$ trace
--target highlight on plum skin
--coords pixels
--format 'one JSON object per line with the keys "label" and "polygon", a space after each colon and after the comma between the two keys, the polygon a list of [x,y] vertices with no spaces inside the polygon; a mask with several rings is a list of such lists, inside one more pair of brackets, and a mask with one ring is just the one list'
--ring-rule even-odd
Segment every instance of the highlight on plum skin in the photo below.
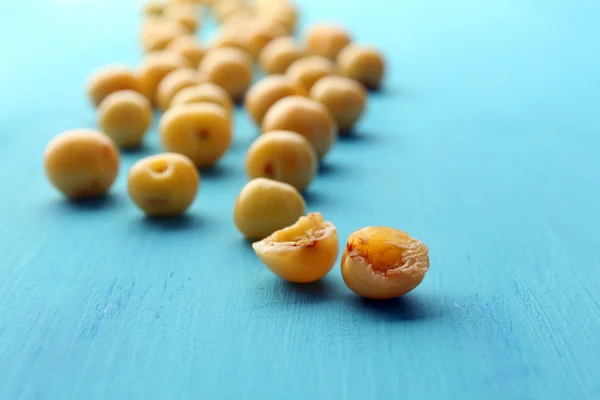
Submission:
{"label": "highlight on plum skin", "polygon": [[286,228],[277,231],[266,238],[252,245],[255,252],[265,266],[280,278],[290,282],[299,283],[308,283],[316,281],[327,275],[335,265],[339,252],[339,241],[336,227],[330,222],[326,221],[319,212],[300,217],[296,223]]}
{"label": "highlight on plum skin", "polygon": [[174,217],[182,214],[191,206],[197,195],[200,184],[200,176],[193,162],[185,156],[177,153],[162,153],[143,158],[137,161],[131,168],[128,175],[127,188],[131,200],[147,215],[151,217]]}
{"label": "highlight on plum skin", "polygon": [[251,86],[253,78],[253,62],[251,57],[245,52],[237,48],[229,47],[214,47],[207,52],[198,67],[199,71],[208,81],[218,85],[224,89],[236,102],[242,100],[248,88]]}
{"label": "highlight on plum skin", "polygon": [[230,147],[232,140],[232,128],[231,115],[223,108],[215,104],[207,103],[180,104],[172,107],[163,114],[159,123],[159,130],[162,147],[168,152],[180,153],[188,157],[200,168],[207,168],[215,165]]}
{"label": "highlight on plum skin", "polygon": [[309,94],[310,97],[324,105],[335,119],[341,134],[347,134],[356,124],[361,118],[364,113],[367,102],[367,91],[360,83],[352,79],[340,76],[327,76],[322,78],[314,84]]}
{"label": "highlight on plum skin", "polygon": [[198,85],[203,81],[196,69],[190,68],[181,68],[172,71],[163,78],[157,86],[156,97],[156,101],[158,108],[162,111],[167,110],[171,105],[171,103],[176,94],[183,89]]}
{"label": "highlight on plum skin", "polygon": [[387,68],[385,59],[382,53],[377,49],[371,46],[356,44],[352,43],[345,47],[338,55],[336,61],[338,72],[341,75],[356,80],[372,91],[380,88]]}
{"label": "highlight on plum skin", "polygon": [[285,36],[273,40],[264,47],[259,57],[259,64],[266,75],[277,74],[284,74],[290,65],[307,54],[305,50],[295,38],[289,36]]}
{"label": "highlight on plum skin", "polygon": [[410,236],[405,232],[389,227],[372,226],[357,230],[349,236],[341,261],[341,270],[344,281],[350,290],[363,297],[373,299],[389,299],[402,296],[414,290],[423,280],[429,268],[429,254],[427,246],[422,242]]}
{"label": "highlight on plum skin", "polygon": [[182,104],[207,103],[212,103],[222,107],[231,115],[233,112],[234,104],[228,93],[218,85],[209,82],[205,82],[198,85],[182,89],[174,96],[171,102],[171,107]]}
{"label": "highlight on plum skin", "polygon": [[244,101],[244,105],[249,115],[255,123],[260,126],[268,110],[278,101],[286,97],[293,96],[301,96],[305,94],[303,89],[293,81],[284,75],[271,75],[264,78],[252,86],[247,93]]}
{"label": "highlight on plum skin", "polygon": [[103,133],[110,137],[119,147],[129,149],[139,148],[152,123],[152,106],[149,100],[143,95],[137,92],[129,90],[121,90],[108,95],[102,102],[98,108],[97,113],[97,117],[98,125],[101,129]]}
{"label": "highlight on plum skin", "polygon": [[177,69],[189,67],[189,62],[184,56],[177,52],[168,50],[162,51],[155,51],[146,55],[141,61],[138,67],[137,75],[140,81],[143,92],[150,101],[157,105],[157,98],[156,98],[158,86],[163,79],[169,74]]}
{"label": "highlight on plum skin", "polygon": [[343,48],[350,44],[352,40],[350,33],[343,27],[332,23],[319,23],[310,27],[306,33],[306,43],[307,49],[310,54],[323,56],[335,61],[337,56]]}
{"label": "highlight on plum skin", "polygon": [[235,202],[233,213],[234,222],[238,230],[249,240],[261,240],[275,232],[291,225],[306,213],[306,203],[299,191],[290,184],[260,177],[251,180],[242,188]]}
{"label": "highlight on plum skin", "polygon": [[295,187],[298,191],[302,192],[310,185],[317,173],[318,163],[318,157],[310,142],[303,136],[294,131],[270,131],[260,136],[252,143],[247,152],[245,163],[245,167],[248,177],[252,179],[262,177],[287,183]]}
{"label": "highlight on plum skin", "polygon": [[301,134],[310,141],[319,158],[323,158],[333,146],[338,136],[338,127],[333,117],[327,108],[322,104],[312,99],[301,96],[288,96],[278,101],[270,107],[263,119],[261,126],[263,134],[273,131],[282,130],[292,131]]}
{"label": "highlight on plum skin", "polygon": [[205,54],[207,49],[194,34],[188,34],[179,36],[169,43],[166,49],[179,53],[186,58],[192,68],[198,68],[199,65]]}
{"label": "highlight on plum skin", "polygon": [[53,138],[48,144],[44,153],[44,168],[48,179],[55,188],[68,198],[78,200],[103,196],[110,189],[118,175],[120,163],[120,155],[116,145],[107,135],[92,129],[72,129],[63,132]]}
{"label": "highlight on plum skin", "polygon": [[126,90],[131,90],[142,93],[143,91],[142,84],[135,71],[123,65],[109,65],[96,69],[88,79],[87,90],[90,100],[94,107],[98,107],[106,97],[115,92]]}

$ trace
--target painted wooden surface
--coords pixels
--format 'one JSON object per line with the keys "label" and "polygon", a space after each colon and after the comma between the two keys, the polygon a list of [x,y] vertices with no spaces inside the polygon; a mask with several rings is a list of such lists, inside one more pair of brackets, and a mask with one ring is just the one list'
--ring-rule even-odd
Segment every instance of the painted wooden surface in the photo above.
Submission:
{"label": "painted wooden surface", "polygon": [[236,194],[245,181],[241,160],[256,131],[241,110],[236,116],[235,144],[216,170],[203,176],[201,193],[187,218],[157,224],[144,219],[126,197],[124,176],[128,167],[141,155],[159,152],[155,130],[142,153],[124,153],[122,175],[107,200],[78,207],[65,202],[50,188],[42,173],[41,156],[48,139],[66,128],[94,126],[94,114],[81,91],[90,70],[108,62],[137,63],[137,3],[114,0],[25,0],[0,4],[3,37],[0,76],[0,334],[0,399],[599,399],[600,321],[600,212],[600,106],[599,5],[598,1],[504,0],[302,1],[303,25],[323,19],[339,21],[351,27],[358,39],[381,45],[390,58],[390,74],[384,92],[371,98],[370,108],[354,140],[340,140],[307,197],[310,210],[319,210],[338,226],[341,239],[364,225],[384,224],[402,228],[430,245],[431,269],[422,286],[402,300],[385,303],[363,301],[345,289],[337,266],[325,280],[315,285],[295,286],[280,282],[262,266],[234,228],[231,213]]}

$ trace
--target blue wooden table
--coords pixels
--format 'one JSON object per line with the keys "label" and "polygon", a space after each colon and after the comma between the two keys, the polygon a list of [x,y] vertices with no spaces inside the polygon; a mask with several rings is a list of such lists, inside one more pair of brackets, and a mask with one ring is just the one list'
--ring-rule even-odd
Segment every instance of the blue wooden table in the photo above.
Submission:
{"label": "blue wooden table", "polygon": [[160,152],[155,129],[142,152],[123,154],[122,172],[109,198],[79,206],[64,201],[46,182],[41,163],[44,147],[54,134],[73,127],[95,127],[95,116],[82,87],[94,67],[113,62],[137,63],[140,57],[136,40],[139,2],[83,0],[22,0],[0,4],[2,33],[0,80],[0,399],[463,399],[600,399],[600,212],[600,54],[600,4],[595,0],[440,0],[302,1],[303,24],[332,19],[350,27],[358,40],[378,44],[389,56],[390,70],[384,91],[371,97],[369,110],[353,139],[339,141],[307,196],[308,206],[336,224],[342,241],[354,230],[367,225],[390,225],[407,231],[430,246],[431,268],[423,284],[403,300],[382,303],[361,300],[344,286],[338,266],[322,282],[301,287],[283,283],[263,267],[231,223],[236,194],[245,182],[242,157],[256,133],[242,109],[236,115],[235,143],[216,170],[203,176],[200,194],[187,218],[157,224],[144,218],[126,196],[125,177],[128,167],[142,155]]}

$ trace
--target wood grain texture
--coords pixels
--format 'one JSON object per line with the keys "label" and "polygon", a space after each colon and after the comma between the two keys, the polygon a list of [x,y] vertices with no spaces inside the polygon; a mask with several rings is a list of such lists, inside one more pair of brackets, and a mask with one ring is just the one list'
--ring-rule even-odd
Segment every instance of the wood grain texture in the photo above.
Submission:
{"label": "wood grain texture", "polygon": [[262,266],[232,225],[232,208],[238,190],[245,182],[242,159],[256,132],[243,112],[236,113],[235,144],[216,170],[203,174],[200,195],[188,217],[156,224],[143,218],[126,196],[124,174],[139,156],[160,151],[154,129],[143,152],[123,154],[122,175],[107,200],[75,206],[61,199],[46,183],[40,157],[49,138],[68,128],[95,126],[94,114],[83,96],[83,85],[90,70],[108,62],[137,63],[137,5],[121,1],[13,1],[0,16],[6,35],[0,73],[0,183],[0,399],[540,399],[599,399],[598,366],[600,355],[600,212],[600,123],[598,38],[600,9],[598,1],[486,0],[370,2],[302,1],[303,25],[324,19],[348,24],[360,41],[380,44],[390,58],[390,74],[383,93],[371,96],[369,110],[354,139],[339,140],[307,196],[309,210],[318,210],[337,225],[342,239],[361,226],[381,224],[402,228],[429,245],[432,268],[421,287],[402,300],[384,303],[362,301],[345,288],[337,266],[323,282],[300,287],[283,283]]}

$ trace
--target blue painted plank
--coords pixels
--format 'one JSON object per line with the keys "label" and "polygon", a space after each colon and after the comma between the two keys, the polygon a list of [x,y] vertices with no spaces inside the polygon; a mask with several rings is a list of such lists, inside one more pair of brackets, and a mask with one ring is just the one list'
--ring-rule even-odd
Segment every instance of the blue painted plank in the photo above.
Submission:
{"label": "blue painted plank", "polygon": [[371,96],[368,114],[360,125],[358,139],[339,141],[309,193],[309,210],[318,210],[337,225],[342,240],[356,228],[383,223],[403,229],[430,245],[432,267],[422,286],[402,300],[382,304],[359,299],[345,288],[337,266],[323,282],[300,287],[280,282],[262,266],[234,228],[231,213],[236,194],[244,183],[243,157],[256,132],[242,110],[236,114],[235,144],[214,173],[202,176],[201,192],[188,216],[166,224],[146,221],[125,195],[125,171],[139,156],[160,151],[154,129],[142,153],[123,155],[123,172],[107,200],[82,206],[66,204],[49,186],[42,173],[41,156],[48,140],[61,130],[95,125],[95,117],[84,96],[83,85],[90,70],[109,61],[135,64],[141,57],[135,41],[139,5],[112,0],[26,1],[3,4],[0,21],[9,34],[2,44],[4,60],[0,65],[0,182],[0,368],[0,399],[458,399],[599,399],[597,368],[600,357],[600,262],[599,249],[600,116],[600,57],[597,52],[600,6],[596,1],[436,0],[392,2],[302,1],[303,26],[319,20],[335,20],[350,26],[359,40],[381,45],[390,59],[390,73],[384,92]]}

